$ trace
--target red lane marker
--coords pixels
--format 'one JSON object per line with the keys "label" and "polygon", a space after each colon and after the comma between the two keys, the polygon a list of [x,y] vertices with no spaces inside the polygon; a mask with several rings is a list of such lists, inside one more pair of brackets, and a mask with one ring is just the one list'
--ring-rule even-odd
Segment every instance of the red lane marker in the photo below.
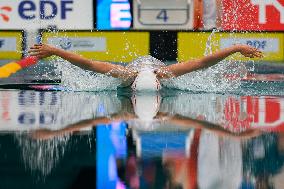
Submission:
{"label": "red lane marker", "polygon": [[29,56],[31,57],[27,57],[17,62],[22,68],[25,68],[33,65],[37,63],[38,61],[38,59],[34,56]]}

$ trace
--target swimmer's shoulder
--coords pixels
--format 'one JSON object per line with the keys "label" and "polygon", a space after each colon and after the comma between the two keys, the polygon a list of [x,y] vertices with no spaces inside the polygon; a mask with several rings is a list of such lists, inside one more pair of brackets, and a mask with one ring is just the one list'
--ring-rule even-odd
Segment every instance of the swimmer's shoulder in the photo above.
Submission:
{"label": "swimmer's shoulder", "polygon": [[122,78],[121,84],[117,87],[122,89],[125,88],[131,88],[131,86],[134,81],[136,77],[134,76],[126,78]]}
{"label": "swimmer's shoulder", "polygon": [[130,87],[135,80],[137,76],[138,72],[136,71],[132,71],[128,70],[126,73],[125,72],[123,76],[122,74],[121,78],[122,80],[120,85],[118,86],[122,88],[129,87]]}
{"label": "swimmer's shoulder", "polygon": [[124,88],[129,87],[131,86],[134,80],[128,80],[126,81],[122,81],[122,82],[119,86],[120,88]]}

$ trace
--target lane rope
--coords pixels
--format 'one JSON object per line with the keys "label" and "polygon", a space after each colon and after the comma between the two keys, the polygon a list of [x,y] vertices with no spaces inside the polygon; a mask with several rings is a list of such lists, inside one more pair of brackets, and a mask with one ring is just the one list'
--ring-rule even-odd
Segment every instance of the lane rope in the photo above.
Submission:
{"label": "lane rope", "polygon": [[0,78],[7,78],[11,76],[13,74],[23,69],[31,66],[36,64],[38,61],[38,59],[34,56],[30,56],[25,58],[24,58],[16,62],[11,62],[6,64],[1,67],[0,68]]}

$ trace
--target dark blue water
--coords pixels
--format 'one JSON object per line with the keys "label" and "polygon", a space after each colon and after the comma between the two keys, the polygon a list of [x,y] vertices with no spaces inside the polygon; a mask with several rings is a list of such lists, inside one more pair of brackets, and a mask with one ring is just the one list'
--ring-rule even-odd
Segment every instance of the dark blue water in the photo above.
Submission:
{"label": "dark blue water", "polygon": [[283,136],[284,126],[284,98],[280,96],[260,96],[212,94],[206,93],[198,94],[181,91],[161,94],[122,94],[115,92],[71,92],[20,90],[1,90],[0,98],[0,188],[55,188],[181,188],[282,188],[283,184],[284,140]]}

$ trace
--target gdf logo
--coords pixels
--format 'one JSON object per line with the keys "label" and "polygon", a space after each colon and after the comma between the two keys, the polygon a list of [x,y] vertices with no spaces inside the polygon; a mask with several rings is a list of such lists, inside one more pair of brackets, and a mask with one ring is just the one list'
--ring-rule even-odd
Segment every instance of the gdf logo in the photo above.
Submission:
{"label": "gdf logo", "polygon": [[9,16],[5,14],[7,14],[7,13],[12,11],[12,8],[8,6],[4,6],[0,7],[0,15],[2,19],[6,22],[10,21],[9,20]]}
{"label": "gdf logo", "polygon": [[267,6],[272,6],[279,11],[280,15],[280,23],[283,24],[284,24],[284,6],[277,0],[251,0],[251,2],[254,6],[255,5],[259,6],[259,23],[262,24],[266,24],[267,22],[266,10]]}

